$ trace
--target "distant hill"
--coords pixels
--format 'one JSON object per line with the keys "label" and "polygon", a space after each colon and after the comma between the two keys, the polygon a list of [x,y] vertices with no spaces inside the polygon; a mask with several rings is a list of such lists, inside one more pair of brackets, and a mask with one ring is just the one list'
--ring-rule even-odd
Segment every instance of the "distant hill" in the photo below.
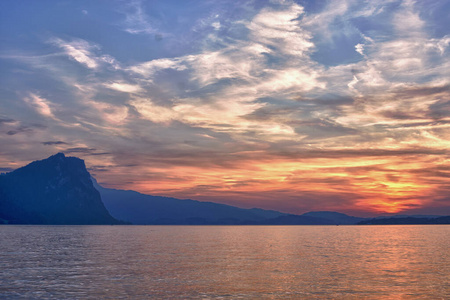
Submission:
{"label": "distant hill", "polygon": [[147,195],[132,191],[118,190],[105,188],[100,185],[92,178],[94,185],[100,193],[103,201],[109,212],[116,218],[135,224],[139,224],[204,225],[317,225],[352,225],[365,219],[334,212],[311,212],[301,215],[295,215],[282,213],[275,211],[259,209],[255,208],[251,209],[244,209],[232,206],[222,204],[207,202],[203,202],[192,200],[181,200],[175,198]]}
{"label": "distant hill", "polygon": [[61,152],[46,159],[33,162],[26,166],[5,174],[0,175],[0,223],[15,224],[121,224],[110,215],[101,201],[100,195],[93,185],[83,160],[75,157],[66,157]]}
{"label": "distant hill", "polygon": [[315,211],[313,212],[309,212],[302,215],[303,216],[305,216],[319,218],[328,220],[332,222],[332,224],[339,225],[353,225],[357,223],[366,219],[367,218],[363,218],[351,216],[341,213],[329,211]]}
{"label": "distant hill", "polygon": [[307,216],[303,215],[285,215],[274,218],[263,220],[261,221],[249,222],[246,224],[255,225],[336,225],[335,221],[323,218]]}
{"label": "distant hill", "polygon": [[261,221],[286,215],[286,214],[275,211],[259,209],[245,209],[227,205],[209,202],[202,202],[194,200],[181,200],[175,198],[147,195],[132,191],[111,189],[105,188],[100,185],[93,179],[94,185],[101,195],[103,202],[108,210],[115,218],[136,224],[168,224],[175,225],[179,224],[192,225],[214,224],[219,225],[229,224],[230,225],[246,224]]}
{"label": "distant hill", "polygon": [[383,218],[376,218],[362,221],[358,222],[358,225],[400,225],[405,224],[403,225],[425,224],[450,224],[450,216],[446,216],[434,217],[428,218],[419,216],[413,217],[399,217],[393,216],[395,217]]}
{"label": "distant hill", "polygon": [[398,215],[385,215],[376,217],[373,219],[378,219],[395,218],[431,218],[429,219],[435,218],[442,217],[442,215],[409,215],[402,214]]}

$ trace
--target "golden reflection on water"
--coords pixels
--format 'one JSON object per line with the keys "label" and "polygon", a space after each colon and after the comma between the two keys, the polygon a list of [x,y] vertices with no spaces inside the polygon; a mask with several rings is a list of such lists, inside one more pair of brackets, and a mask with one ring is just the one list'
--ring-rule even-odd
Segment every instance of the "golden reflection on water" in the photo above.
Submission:
{"label": "golden reflection on water", "polygon": [[59,298],[70,295],[76,298],[96,299],[100,298],[229,299],[245,298],[278,299],[450,299],[450,258],[449,254],[450,226],[408,226],[93,226],[67,227],[9,226],[0,228],[0,237],[3,241],[0,247],[0,299],[19,295],[25,298]]}

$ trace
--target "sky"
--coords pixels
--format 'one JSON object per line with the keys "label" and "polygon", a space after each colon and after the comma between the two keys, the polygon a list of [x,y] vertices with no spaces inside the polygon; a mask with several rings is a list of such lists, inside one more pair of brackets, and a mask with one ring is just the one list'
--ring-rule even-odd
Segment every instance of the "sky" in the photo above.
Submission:
{"label": "sky", "polygon": [[418,214],[450,214],[450,1],[375,0],[257,1],[212,0],[196,1],[124,1],[88,0],[66,1],[2,0],[0,4],[0,172],[7,172],[59,152],[84,159],[91,174],[105,187],[134,190],[144,193],[228,204],[246,208],[258,207],[299,214],[309,211],[328,210],[363,216],[393,213]]}

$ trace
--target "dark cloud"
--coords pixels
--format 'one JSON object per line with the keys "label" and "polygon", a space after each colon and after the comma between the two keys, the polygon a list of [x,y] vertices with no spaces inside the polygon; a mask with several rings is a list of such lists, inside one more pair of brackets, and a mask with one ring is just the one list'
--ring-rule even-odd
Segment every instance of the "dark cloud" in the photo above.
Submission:
{"label": "dark cloud", "polygon": [[0,126],[5,123],[12,123],[16,121],[16,120],[13,119],[0,117]]}
{"label": "dark cloud", "polygon": [[[339,149],[333,150],[302,147],[295,143],[266,143],[262,145],[256,143],[252,146],[235,142],[221,148],[208,148],[191,144],[187,145],[181,140],[179,144],[175,144],[171,147],[155,144],[149,144],[147,149],[140,153],[135,152],[131,155],[127,152],[110,152],[118,166],[142,166],[168,168],[178,166],[188,167],[187,166],[207,168],[242,169],[251,169],[254,163],[262,162],[293,161],[305,161],[323,158],[328,159],[344,159],[377,157],[384,158],[409,157],[438,156],[444,157],[448,155],[448,150],[423,147],[400,149],[402,150],[364,148],[358,149]],[[376,167],[372,166],[346,167],[344,171],[351,173],[360,174],[374,170],[382,172],[390,172],[388,166],[379,163]],[[70,150],[74,153],[83,153],[92,155],[96,154],[96,149],[77,148]]]}
{"label": "dark cloud", "polygon": [[6,133],[8,135],[15,135],[21,133],[32,133],[33,131],[33,129],[32,128],[23,126],[24,127],[20,127],[14,130],[11,130]]}
{"label": "dark cloud", "polygon": [[97,172],[106,172],[110,171],[110,167],[106,166],[92,166],[86,169],[90,172],[96,173]]}
{"label": "dark cloud", "polygon": [[45,141],[47,142],[42,142],[43,145],[67,145],[67,143],[62,141]]}
{"label": "dark cloud", "polygon": [[66,153],[93,153],[91,152],[98,150],[94,148],[80,147],[76,147],[74,148],[69,148],[64,151]]}
{"label": "dark cloud", "polygon": [[351,105],[356,100],[352,97],[348,96],[343,96],[338,94],[334,94],[328,93],[329,94],[320,95],[313,97],[303,97],[293,98],[296,100],[302,103],[310,105],[328,107],[332,106],[334,107],[338,107],[344,105]]}
{"label": "dark cloud", "polygon": [[430,86],[432,87],[426,86],[417,87],[413,88],[403,89],[399,91],[395,92],[396,99],[397,98],[410,99],[410,98],[420,96],[430,96],[440,94],[446,94],[450,93],[450,85],[443,85],[441,86]]}
{"label": "dark cloud", "polygon": [[[437,87],[429,87],[425,86],[405,88],[387,93],[381,97],[366,96],[358,98],[356,102],[358,108],[378,106],[380,109],[377,113],[380,117],[389,118],[395,120],[405,120],[432,119],[439,121],[450,116],[450,84]],[[427,107],[421,103],[425,101],[434,101]]]}
{"label": "dark cloud", "polygon": [[[21,133],[31,133],[36,129],[42,130],[47,128],[47,126],[37,123],[31,123],[33,124],[22,125],[15,128],[6,132],[7,135],[15,135]],[[3,122],[6,123],[11,123],[9,122]],[[1,122],[0,124],[1,126]]]}
{"label": "dark cloud", "polygon": [[380,113],[381,116],[392,119],[403,120],[413,120],[418,118],[418,116],[414,114],[406,112],[400,109],[399,110],[391,111],[385,111]]}
{"label": "dark cloud", "polygon": [[343,136],[350,135],[354,135],[359,133],[359,131],[353,128],[346,127],[331,120],[319,119],[318,120],[304,121],[292,121],[287,124],[292,125],[290,126],[294,127],[296,133],[303,135],[307,135],[307,140],[312,140],[333,137]]}
{"label": "dark cloud", "polygon": [[286,107],[282,107],[273,105],[269,105],[263,107],[256,110],[251,113],[244,116],[242,118],[249,120],[256,121],[272,121],[280,119],[285,120],[289,120],[289,115],[293,113],[294,110],[295,112],[295,108],[287,106]]}
{"label": "dark cloud", "polygon": [[448,155],[448,151],[443,149],[425,148],[414,148],[410,149],[395,150],[379,149],[360,149],[350,150],[352,149],[344,150],[321,150],[321,149],[298,151],[287,152],[279,151],[276,153],[271,153],[275,156],[297,159],[306,158],[304,159],[313,158],[341,158],[364,157],[391,157],[406,156],[429,155]]}
{"label": "dark cloud", "polygon": [[77,153],[85,155],[99,156],[100,155],[108,155],[112,153],[106,152],[96,152],[97,150],[96,148],[80,147],[75,147],[73,148],[69,148],[63,151],[64,153],[68,154]]}
{"label": "dark cloud", "polygon": [[[436,121],[431,121],[433,122],[427,121],[421,121],[411,122],[404,124],[387,124],[377,125],[377,128],[383,129],[396,128],[404,128],[425,127],[429,127],[430,129],[439,128],[439,126],[444,125],[450,124],[450,121],[446,120],[440,120]],[[410,119],[417,119],[417,117],[413,117]]]}
{"label": "dark cloud", "polygon": [[313,186],[319,184],[325,184],[334,187],[336,190],[336,187],[342,187],[345,191],[352,182],[352,178],[348,177],[328,177],[325,175],[321,178],[311,178],[303,176],[304,172],[293,172],[292,175],[286,176],[285,180],[291,184],[298,185],[300,184],[305,185],[311,185]]}
{"label": "dark cloud", "polygon": [[[450,117],[450,100],[444,100],[445,99],[442,100],[431,105],[430,104],[428,115],[432,118],[440,120],[441,119]],[[447,95],[446,99],[450,98],[450,92],[449,95]]]}
{"label": "dark cloud", "polygon": [[113,153],[109,152],[98,152],[96,153],[91,153],[90,155],[96,156],[109,155]]}

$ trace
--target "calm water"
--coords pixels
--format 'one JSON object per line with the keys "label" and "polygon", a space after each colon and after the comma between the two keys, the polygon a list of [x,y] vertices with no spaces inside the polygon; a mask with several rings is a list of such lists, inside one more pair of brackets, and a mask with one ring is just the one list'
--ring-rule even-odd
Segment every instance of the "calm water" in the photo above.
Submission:
{"label": "calm water", "polygon": [[35,226],[0,226],[0,298],[52,299],[71,298],[86,299],[117,298],[198,299],[337,299],[450,299],[450,226],[411,226]]}

